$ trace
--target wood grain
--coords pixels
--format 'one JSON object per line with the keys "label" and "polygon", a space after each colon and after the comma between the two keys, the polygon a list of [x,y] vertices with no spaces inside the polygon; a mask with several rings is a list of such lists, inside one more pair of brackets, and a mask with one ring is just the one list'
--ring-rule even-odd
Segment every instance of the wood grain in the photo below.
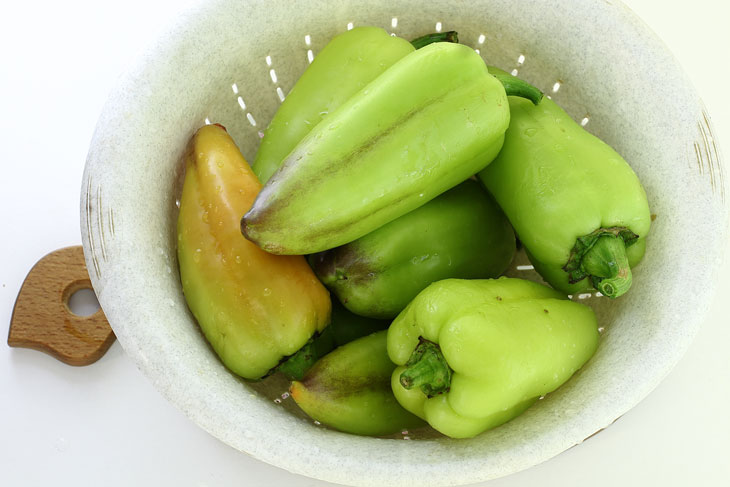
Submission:
{"label": "wood grain", "polygon": [[45,256],[31,269],[18,294],[12,315],[8,338],[8,346],[30,348],[47,353],[61,361],[70,365],[79,366],[87,365],[95,362],[106,352],[116,338],[101,309],[89,316],[80,316],[73,313],[68,306],[68,299],[77,291],[85,288],[92,289],[81,245],[57,250]]}

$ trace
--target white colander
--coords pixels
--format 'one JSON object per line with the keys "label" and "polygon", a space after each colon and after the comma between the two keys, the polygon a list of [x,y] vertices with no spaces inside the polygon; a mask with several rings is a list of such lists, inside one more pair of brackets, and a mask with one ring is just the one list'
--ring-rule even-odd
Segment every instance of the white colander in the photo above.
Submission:
{"label": "white colander", "polygon": [[[102,114],[89,153],[82,189],[81,222],[86,260],[97,296],[122,346],[158,389],[200,426],[228,444],[263,461],[308,476],[351,485],[443,486],[476,482],[516,472],[550,458],[612,423],[649,393],[670,370],[689,345],[711,302],[727,236],[727,185],[709,117],[684,74],[660,41],[624,6],[616,1],[570,0],[534,2],[526,0],[478,0],[441,2],[417,0],[370,1],[214,1],[207,1],[189,13],[149,51],[115,89]],[[284,392],[287,385],[272,379],[252,385],[236,378],[223,367],[205,341],[184,304],[175,257],[176,195],[182,170],[180,160],[189,137],[203,123],[218,122],[226,126],[249,161],[253,159],[264,128],[300,74],[332,36],[357,25],[375,25],[408,39],[436,30],[457,30],[462,43],[479,50],[485,61],[525,78],[546,92],[589,130],[610,144],[629,161],[646,188],[654,220],[643,263],[635,270],[633,287],[627,295],[613,302],[586,294],[572,297],[592,304],[604,330],[599,351],[580,373],[517,419],[473,439],[451,440],[429,432],[406,432],[388,440],[360,437],[327,430],[300,414]],[[539,279],[520,255],[510,274]]]}

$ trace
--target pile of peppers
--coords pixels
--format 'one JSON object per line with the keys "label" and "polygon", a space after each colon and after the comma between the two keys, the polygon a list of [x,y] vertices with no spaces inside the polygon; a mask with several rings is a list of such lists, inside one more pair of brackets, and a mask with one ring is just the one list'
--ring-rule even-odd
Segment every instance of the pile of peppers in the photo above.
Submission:
{"label": "pile of peppers", "polygon": [[[459,43],[455,32],[430,34],[409,42],[375,27],[356,27],[331,39],[289,92],[267,129],[250,167],[226,129],[220,124],[205,125],[192,136],[184,157],[186,171],[177,224],[179,275],[188,307],[214,352],[231,372],[249,381],[280,373],[290,380],[290,394],[298,407],[319,423],[350,434],[387,436],[406,429],[431,428],[451,438],[470,438],[511,420],[567,381],[589,361],[599,346],[599,324],[591,307],[569,299],[571,294],[595,290],[612,300],[630,291],[634,268],[643,257],[651,220],[645,191],[629,164],[611,147],[588,132],[534,86],[485,63],[476,51]],[[513,261],[519,241],[544,283],[501,277]]]}

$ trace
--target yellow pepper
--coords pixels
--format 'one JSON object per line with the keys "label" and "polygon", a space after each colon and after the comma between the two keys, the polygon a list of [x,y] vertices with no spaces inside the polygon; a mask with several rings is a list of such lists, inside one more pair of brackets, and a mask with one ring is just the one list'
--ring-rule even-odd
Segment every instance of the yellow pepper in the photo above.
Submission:
{"label": "yellow pepper", "polygon": [[316,333],[320,332],[329,324],[331,308],[329,294],[301,256],[276,256],[265,252],[242,236],[239,229],[240,218],[251,206],[261,187],[259,182],[232,139],[222,126],[211,125],[201,128],[192,138],[185,157],[186,171],[177,226],[179,266],[183,289],[188,305],[206,337],[225,365],[233,372],[247,379],[257,379],[265,375],[286,357],[295,353]]}

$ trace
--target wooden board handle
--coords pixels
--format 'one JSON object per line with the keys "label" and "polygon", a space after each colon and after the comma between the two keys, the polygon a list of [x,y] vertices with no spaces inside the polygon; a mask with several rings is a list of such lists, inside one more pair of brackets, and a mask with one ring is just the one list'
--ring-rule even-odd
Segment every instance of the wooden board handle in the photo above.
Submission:
{"label": "wooden board handle", "polygon": [[24,281],[15,303],[8,336],[8,345],[12,347],[21,347],[34,349],[47,353],[65,363],[77,366],[88,365],[98,360],[108,350],[115,338],[102,309],[89,316],[80,316],[73,313],[68,306],[69,299],[76,291],[87,288],[92,289],[81,245],[57,250],[47,255],[35,264]]}

